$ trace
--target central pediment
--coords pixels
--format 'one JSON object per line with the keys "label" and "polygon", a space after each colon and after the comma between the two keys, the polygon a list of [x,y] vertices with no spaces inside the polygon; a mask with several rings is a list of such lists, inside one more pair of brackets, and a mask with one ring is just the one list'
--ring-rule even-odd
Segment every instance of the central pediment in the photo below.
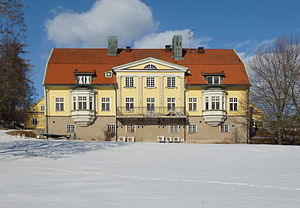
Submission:
{"label": "central pediment", "polygon": [[188,68],[183,66],[172,63],[162,60],[151,57],[149,57],[144,59],[143,59],[128,63],[114,67],[113,66],[113,70],[116,72],[125,71],[144,71],[163,70],[172,70],[181,72],[185,72],[189,69]]}

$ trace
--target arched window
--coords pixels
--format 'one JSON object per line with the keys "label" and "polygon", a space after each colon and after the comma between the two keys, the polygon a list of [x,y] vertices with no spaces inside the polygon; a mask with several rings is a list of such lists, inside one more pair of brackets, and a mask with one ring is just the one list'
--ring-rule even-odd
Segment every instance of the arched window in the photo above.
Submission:
{"label": "arched window", "polygon": [[145,66],[144,69],[157,69],[156,66],[153,65],[153,64],[149,64]]}

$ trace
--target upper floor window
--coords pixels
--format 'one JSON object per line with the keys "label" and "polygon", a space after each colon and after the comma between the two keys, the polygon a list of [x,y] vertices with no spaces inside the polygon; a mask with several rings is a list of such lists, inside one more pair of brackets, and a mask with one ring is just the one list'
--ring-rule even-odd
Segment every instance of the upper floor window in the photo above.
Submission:
{"label": "upper floor window", "polygon": [[155,77],[146,77],[146,87],[149,88],[154,88],[155,86]]}
{"label": "upper floor window", "polygon": [[100,99],[102,100],[101,101],[102,111],[110,111],[110,98],[108,97],[104,97]]}
{"label": "upper floor window", "polygon": [[38,124],[38,119],[36,118],[32,118],[32,125],[35,126]]}
{"label": "upper floor window", "polygon": [[189,98],[189,111],[197,111],[197,98]]}
{"label": "upper floor window", "polygon": [[208,84],[221,84],[221,76],[206,76],[207,85]]}
{"label": "upper floor window", "polygon": [[45,106],[43,105],[40,106],[40,111],[43,111],[41,112],[45,111]]}
{"label": "upper floor window", "polygon": [[167,98],[167,109],[170,110],[175,110],[175,106],[176,100],[175,98]]}
{"label": "upper floor window", "polygon": [[237,111],[238,109],[238,98],[229,98],[229,110],[232,111]]}
{"label": "upper floor window", "polygon": [[148,98],[146,99],[147,105],[147,112],[151,112],[155,111],[155,98]]}
{"label": "upper floor window", "polygon": [[81,76],[77,76],[77,84],[91,84],[92,82],[92,76],[90,75],[79,75]]}
{"label": "upper floor window", "polygon": [[125,77],[125,87],[128,88],[133,88],[134,86],[134,77]]}
{"label": "upper floor window", "polygon": [[157,69],[157,67],[156,66],[152,64],[149,64],[145,66],[144,69]]}
{"label": "upper floor window", "polygon": [[131,97],[127,97],[125,100],[125,105],[126,111],[133,111],[134,109],[134,98]]}
{"label": "upper floor window", "polygon": [[213,96],[208,95],[210,96],[205,96],[204,99],[204,110],[225,110],[225,97],[220,95],[221,96],[215,95],[211,95]]}
{"label": "upper floor window", "polygon": [[64,98],[60,97],[56,97],[55,100],[55,110],[58,111],[64,111]]}
{"label": "upper floor window", "polygon": [[175,88],[176,86],[176,84],[175,77],[167,77],[167,87],[170,88]]}

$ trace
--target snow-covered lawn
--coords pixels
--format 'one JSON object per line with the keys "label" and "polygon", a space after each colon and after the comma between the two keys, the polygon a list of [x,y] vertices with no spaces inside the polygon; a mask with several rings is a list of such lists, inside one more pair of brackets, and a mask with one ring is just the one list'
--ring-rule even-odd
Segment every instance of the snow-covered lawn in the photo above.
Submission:
{"label": "snow-covered lawn", "polygon": [[300,147],[296,146],[240,145],[172,144],[140,143],[127,143],[76,141],[55,141],[24,139],[18,139],[12,136],[5,135],[4,131],[0,131],[0,208],[107,208],[111,207],[122,208],[155,208],[159,207],[170,208],[202,208],[258,208],[262,207],[295,208],[300,208]]}

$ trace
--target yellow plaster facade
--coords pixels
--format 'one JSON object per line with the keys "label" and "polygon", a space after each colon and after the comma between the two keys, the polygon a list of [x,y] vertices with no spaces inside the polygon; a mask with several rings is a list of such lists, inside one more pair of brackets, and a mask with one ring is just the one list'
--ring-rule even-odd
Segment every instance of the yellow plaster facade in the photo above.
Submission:
{"label": "yellow plaster facade", "polygon": [[26,129],[41,130],[41,131],[45,129],[45,102],[44,98],[42,98],[32,105],[28,110],[26,114],[25,127]]}

